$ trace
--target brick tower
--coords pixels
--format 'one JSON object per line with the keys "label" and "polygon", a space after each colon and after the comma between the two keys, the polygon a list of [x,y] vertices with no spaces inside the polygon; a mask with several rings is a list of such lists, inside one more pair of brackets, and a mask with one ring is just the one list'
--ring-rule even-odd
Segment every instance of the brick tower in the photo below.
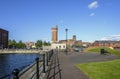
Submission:
{"label": "brick tower", "polygon": [[52,43],[57,43],[58,41],[58,28],[57,24],[55,28],[54,26],[52,29]]}

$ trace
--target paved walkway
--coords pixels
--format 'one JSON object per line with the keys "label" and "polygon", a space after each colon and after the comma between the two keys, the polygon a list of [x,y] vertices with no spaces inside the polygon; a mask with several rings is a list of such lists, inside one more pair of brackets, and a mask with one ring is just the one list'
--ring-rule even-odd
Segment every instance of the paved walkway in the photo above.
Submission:
{"label": "paved walkway", "polygon": [[[115,55],[101,55],[97,53],[81,53],[73,52],[75,53],[70,53],[67,55],[64,53],[60,52],[57,59],[56,56],[54,56],[56,59],[53,58],[53,61],[54,65],[52,65],[52,69],[53,68],[55,69],[51,70],[51,74],[56,74],[54,75],[50,75],[52,76],[48,75],[51,76],[47,78],[49,79],[89,79],[89,77],[85,75],[82,71],[77,68],[76,68],[75,64],[89,62],[95,62],[104,61],[113,60],[119,58]],[[60,62],[60,66],[59,64]]]}
{"label": "paved walkway", "polygon": [[75,67],[75,64],[71,62],[71,58],[70,60],[71,56],[70,55],[66,55],[63,53],[61,53],[60,56],[60,62],[62,69],[62,79],[90,79],[85,75],[84,74],[84,73]]}

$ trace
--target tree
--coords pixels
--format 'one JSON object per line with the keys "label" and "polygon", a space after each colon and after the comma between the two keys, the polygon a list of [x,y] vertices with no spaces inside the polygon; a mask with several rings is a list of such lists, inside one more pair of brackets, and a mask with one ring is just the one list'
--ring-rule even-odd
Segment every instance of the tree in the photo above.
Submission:
{"label": "tree", "polygon": [[21,39],[16,45],[17,48],[25,48],[26,47],[24,43],[23,43]]}
{"label": "tree", "polygon": [[9,48],[16,48],[16,44],[17,44],[15,40],[9,40],[8,44]]}
{"label": "tree", "polygon": [[16,41],[14,39],[12,42],[13,45],[16,45]]}
{"label": "tree", "polygon": [[43,44],[45,46],[50,46],[52,44],[49,42],[44,41]]}
{"label": "tree", "polygon": [[48,46],[52,45],[50,44],[52,43],[48,42]]}
{"label": "tree", "polygon": [[37,40],[36,45],[36,47],[42,47],[42,40]]}
{"label": "tree", "polygon": [[8,43],[9,48],[13,47],[12,46],[12,40],[9,40]]}
{"label": "tree", "polygon": [[8,44],[9,46],[9,48],[25,48],[26,47],[24,43],[23,43],[21,39],[19,42],[17,42],[14,40],[9,40]]}

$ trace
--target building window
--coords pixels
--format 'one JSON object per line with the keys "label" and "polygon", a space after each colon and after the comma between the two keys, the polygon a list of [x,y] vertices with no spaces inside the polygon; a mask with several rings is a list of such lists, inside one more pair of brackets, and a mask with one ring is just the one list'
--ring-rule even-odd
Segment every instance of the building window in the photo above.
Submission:
{"label": "building window", "polygon": [[2,35],[5,37],[8,35],[5,33]]}
{"label": "building window", "polygon": [[65,46],[62,47],[65,48]]}
{"label": "building window", "polygon": [[58,47],[61,49],[61,46]]}

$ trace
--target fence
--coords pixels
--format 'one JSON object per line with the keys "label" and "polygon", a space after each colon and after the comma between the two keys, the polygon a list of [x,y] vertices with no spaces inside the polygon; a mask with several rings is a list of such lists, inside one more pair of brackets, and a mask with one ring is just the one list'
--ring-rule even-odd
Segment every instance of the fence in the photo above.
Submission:
{"label": "fence", "polygon": [[42,59],[40,58],[36,58],[34,63],[27,67],[21,71],[18,69],[14,69],[11,74],[9,74],[0,78],[1,79],[40,79],[44,77],[45,76],[44,72],[45,73],[48,67],[48,65],[51,60],[51,58],[53,54],[53,50],[51,50],[42,54]]}

